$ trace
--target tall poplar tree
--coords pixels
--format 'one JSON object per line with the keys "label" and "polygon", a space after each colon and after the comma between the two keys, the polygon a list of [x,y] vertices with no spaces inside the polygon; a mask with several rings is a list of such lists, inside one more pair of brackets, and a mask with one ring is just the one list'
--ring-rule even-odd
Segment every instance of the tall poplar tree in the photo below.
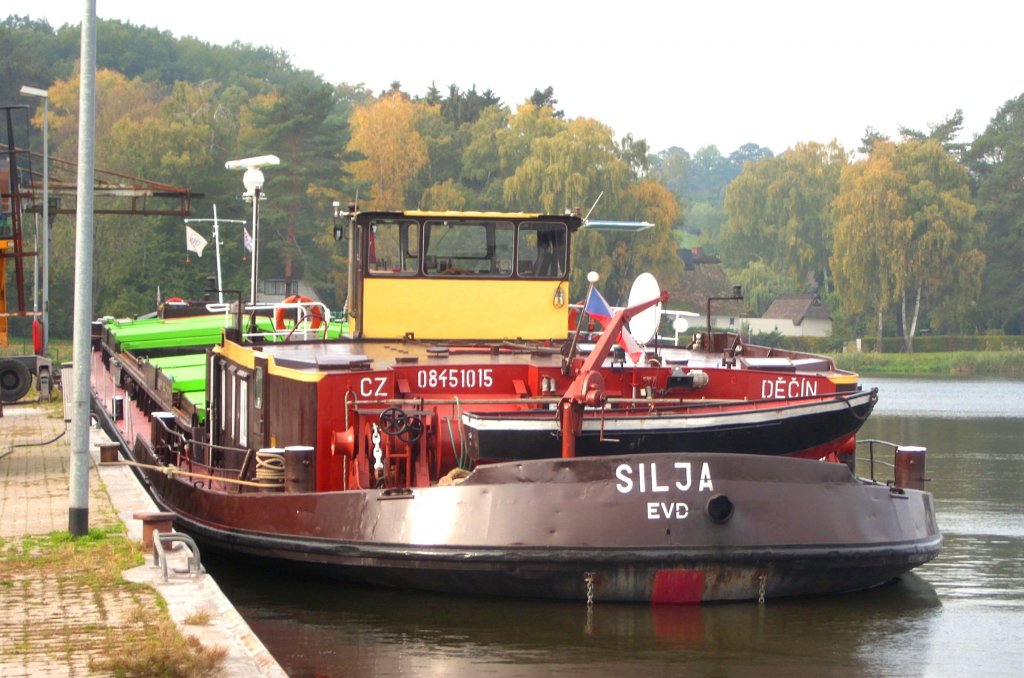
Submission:
{"label": "tall poplar tree", "polygon": [[962,310],[978,292],[985,257],[978,248],[985,229],[975,218],[976,210],[970,199],[967,171],[935,140],[910,140],[896,145],[882,140],[875,144],[869,157],[844,169],[839,196],[835,203],[837,221],[833,259],[837,288],[848,311],[857,312],[866,303],[878,314],[879,342],[881,337],[883,315],[892,303],[897,303],[906,352],[913,352],[913,340],[923,309],[943,307]]}

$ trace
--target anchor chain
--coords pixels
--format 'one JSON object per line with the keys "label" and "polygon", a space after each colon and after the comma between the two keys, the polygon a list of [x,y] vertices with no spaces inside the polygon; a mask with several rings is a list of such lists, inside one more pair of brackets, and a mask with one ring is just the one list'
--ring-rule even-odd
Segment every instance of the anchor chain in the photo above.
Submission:
{"label": "anchor chain", "polygon": [[373,451],[374,463],[373,468],[378,487],[382,485],[384,478],[383,452],[380,446],[381,438],[381,433],[376,423],[372,423],[372,427],[371,440],[373,444]]}
{"label": "anchor chain", "polygon": [[584,572],[584,579],[586,583],[586,592],[587,598],[586,602],[588,609],[593,608],[594,596],[594,582],[595,572]]}
{"label": "anchor chain", "polygon": [[758,576],[759,587],[758,588],[758,606],[764,606],[766,601],[766,588],[767,574],[763,573]]}

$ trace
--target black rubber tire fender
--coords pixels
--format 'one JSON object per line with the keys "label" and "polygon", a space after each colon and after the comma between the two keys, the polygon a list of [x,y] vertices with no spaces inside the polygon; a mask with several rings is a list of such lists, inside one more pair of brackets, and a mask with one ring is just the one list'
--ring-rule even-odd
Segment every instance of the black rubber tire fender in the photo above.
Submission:
{"label": "black rubber tire fender", "polygon": [[20,361],[11,359],[0,359],[0,396],[4,402],[15,402],[27,394],[32,384],[32,375],[28,367]]}

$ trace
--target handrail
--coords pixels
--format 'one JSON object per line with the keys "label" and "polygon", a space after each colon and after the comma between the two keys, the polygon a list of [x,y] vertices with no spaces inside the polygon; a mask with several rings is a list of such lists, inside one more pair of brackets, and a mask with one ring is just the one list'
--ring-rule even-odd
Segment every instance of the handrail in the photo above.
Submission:
{"label": "handrail", "polygon": [[[281,341],[285,341],[298,331],[304,339],[310,338],[311,333],[315,337],[322,333],[326,338],[327,328],[331,325],[332,316],[330,310],[324,303],[317,301],[307,302],[282,302],[270,304],[247,304],[244,311],[248,314],[260,311],[270,311],[272,316],[278,310],[297,310],[300,321],[295,327],[279,330],[275,327],[272,331],[247,332],[243,333],[243,337],[248,338],[258,337],[264,339],[281,337]],[[306,320],[319,316],[322,322],[323,328],[304,327],[300,329],[299,325]],[[314,309],[319,310],[319,314],[315,313]]]}
{"label": "handrail", "polygon": [[[181,432],[173,429],[168,426],[163,417],[154,417],[150,420],[158,422],[165,432],[177,438],[178,440],[178,444],[183,447],[192,441]],[[173,448],[173,444],[168,446]]]}
{"label": "handrail", "polygon": [[240,452],[247,452],[249,448],[220,445],[192,439],[186,439],[187,443],[194,447],[198,446],[211,449],[212,450],[218,450]]}
{"label": "handrail", "polygon": [[874,482],[878,482],[875,477],[874,472],[874,467],[876,463],[891,468],[895,468],[895,464],[890,463],[875,459],[874,450],[876,444],[889,447],[895,452],[900,446],[899,444],[877,439],[861,439],[856,441],[858,445],[867,444],[869,449],[869,459],[868,459],[870,474],[870,479]]}

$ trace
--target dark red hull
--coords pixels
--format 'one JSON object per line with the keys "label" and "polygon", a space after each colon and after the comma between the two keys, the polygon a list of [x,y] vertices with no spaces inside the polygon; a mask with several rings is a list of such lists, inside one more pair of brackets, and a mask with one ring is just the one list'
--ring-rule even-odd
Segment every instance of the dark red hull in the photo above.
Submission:
{"label": "dark red hull", "polygon": [[[877,586],[933,558],[941,545],[930,494],[858,480],[842,465],[807,460],[718,453],[672,453],[520,462],[481,466],[460,485],[392,490],[356,490],[316,493],[218,492],[155,469],[142,472],[160,506],[177,514],[176,525],[208,547],[356,582],[450,593],[627,602],[687,603],[840,593]],[[159,465],[141,436],[133,446],[138,462]]]}

